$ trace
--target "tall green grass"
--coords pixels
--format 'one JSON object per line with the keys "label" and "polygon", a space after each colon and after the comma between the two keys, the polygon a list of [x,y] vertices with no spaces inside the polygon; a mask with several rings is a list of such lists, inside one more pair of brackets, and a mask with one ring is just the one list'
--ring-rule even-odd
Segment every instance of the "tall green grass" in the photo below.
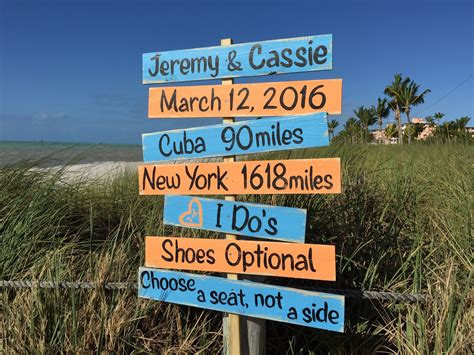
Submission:
{"label": "tall green grass", "polygon": [[[283,195],[242,197],[242,200],[303,208],[308,210],[306,243],[335,244],[337,252],[337,282],[330,282],[269,278],[264,282],[300,288],[342,288],[426,294],[427,304],[408,304],[346,299],[346,333],[338,334],[275,322],[267,322],[267,353],[333,353],[337,354],[385,352],[416,353],[460,353],[472,350],[472,239],[473,147],[466,145],[413,145],[404,147],[384,146],[338,146],[270,154],[250,159],[268,159],[340,157],[343,165],[343,193],[338,195]],[[154,196],[138,196],[136,171],[129,171],[107,179],[67,179],[62,171],[35,170],[26,165],[2,168],[0,172],[0,278],[6,280],[127,281],[136,282],[137,270],[143,263],[143,239],[145,235],[172,235],[216,238],[218,234],[164,226],[162,222],[163,198]],[[222,350],[220,313],[138,299],[135,291],[79,290],[1,289],[0,349],[9,352],[125,352],[138,351],[155,352],[214,353]]]}

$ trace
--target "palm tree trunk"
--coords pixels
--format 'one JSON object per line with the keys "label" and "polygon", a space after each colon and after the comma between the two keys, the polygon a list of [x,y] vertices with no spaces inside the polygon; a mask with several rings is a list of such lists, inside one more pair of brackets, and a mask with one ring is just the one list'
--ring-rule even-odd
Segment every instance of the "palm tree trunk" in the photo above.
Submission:
{"label": "palm tree trunk", "polygon": [[379,144],[382,144],[382,120],[379,116],[378,124],[379,122]]}
{"label": "palm tree trunk", "polygon": [[399,145],[403,145],[403,135],[401,121],[401,115],[400,111],[397,106],[396,112],[396,116],[398,132],[398,143]]}
{"label": "palm tree trunk", "polygon": [[412,126],[410,117],[410,113],[407,109],[406,113],[408,124],[407,128],[409,128],[408,133],[408,144],[411,144]]}

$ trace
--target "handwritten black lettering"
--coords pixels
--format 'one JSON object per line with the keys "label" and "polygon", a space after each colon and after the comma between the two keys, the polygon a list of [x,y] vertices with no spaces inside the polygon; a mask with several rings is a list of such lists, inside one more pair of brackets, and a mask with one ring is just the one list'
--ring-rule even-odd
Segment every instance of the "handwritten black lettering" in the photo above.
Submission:
{"label": "handwritten black lettering", "polygon": [[214,181],[215,189],[228,191],[228,187],[224,184],[224,180],[229,172],[225,171],[224,173],[218,165],[216,173],[201,174],[198,172],[199,168],[199,165],[196,165],[193,171],[191,173],[187,164],[185,167],[185,172],[187,176],[190,180],[189,189],[197,188],[198,190],[211,189]]}
{"label": "handwritten black lettering", "polygon": [[259,70],[263,68],[280,68],[278,67],[290,68],[293,66],[301,67],[312,66],[315,64],[324,64],[327,60],[327,56],[328,52],[327,47],[323,45],[313,48],[313,41],[309,40],[306,46],[302,46],[293,51],[292,49],[285,47],[277,50],[273,49],[265,51],[260,43],[257,43],[252,46],[249,52],[248,61],[251,68],[255,70]]}
{"label": "handwritten black lettering", "polygon": [[255,266],[259,268],[277,270],[306,271],[310,271],[315,273],[313,249],[309,247],[307,254],[301,253],[296,255],[296,256],[290,253],[278,253],[269,251],[268,247],[262,247],[259,242],[253,250],[242,250],[239,244],[232,242],[226,246],[225,253],[225,260],[231,267],[239,267],[243,273],[247,272],[249,268]]}
{"label": "handwritten black lettering", "polygon": [[281,123],[279,122],[275,125],[271,125],[270,130],[265,127],[259,129],[253,128],[247,125],[242,125],[236,132],[234,126],[226,126],[221,132],[221,140],[225,145],[225,151],[231,151],[237,145],[240,150],[246,151],[253,147],[267,147],[284,146],[292,144],[299,144],[303,143],[304,139],[302,135],[303,131],[301,128],[296,128],[292,130],[284,129],[281,128]]}
{"label": "handwritten black lettering", "polygon": [[219,56],[215,55],[187,58],[173,59],[169,60],[163,59],[159,53],[155,53],[157,54],[149,59],[153,62],[153,69],[148,69],[149,75],[155,77],[159,74],[164,77],[178,73],[185,76],[189,74],[196,74],[209,72],[212,77],[217,77],[219,74]]}
{"label": "handwritten black lettering", "polygon": [[311,304],[311,307],[304,307],[302,310],[303,317],[302,318],[305,323],[310,323],[314,322],[327,323],[328,321],[333,324],[337,324],[338,323],[337,319],[339,318],[339,312],[336,310],[329,310],[328,302],[325,301],[321,307],[319,307],[314,303]]}
{"label": "handwritten black lettering", "polygon": [[241,306],[246,307],[245,296],[241,288],[237,293],[232,291],[228,293],[224,291],[218,292],[214,290],[210,292],[210,304],[218,304],[234,306]]}
{"label": "handwritten black lettering", "polygon": [[215,259],[214,255],[215,251],[212,249],[206,249],[208,250],[200,249],[195,250],[192,248],[179,247],[179,241],[170,239],[164,239],[161,246],[162,246],[163,253],[161,256],[162,259],[167,262],[188,264],[192,264],[196,262],[199,264],[203,264],[205,263],[211,265],[215,263]]}
{"label": "handwritten black lettering", "polygon": [[169,290],[176,291],[178,290],[182,292],[191,291],[195,291],[195,280],[193,279],[178,278],[170,277],[163,276],[160,278],[155,275],[153,271],[142,271],[140,275],[140,286],[146,289],[150,288],[157,289],[165,291]]}
{"label": "handwritten black lettering", "polygon": [[160,190],[169,189],[176,189],[180,187],[181,181],[179,174],[175,174],[174,176],[165,176],[156,174],[156,166],[153,166],[151,177],[147,166],[145,166],[143,174],[142,185],[143,189],[146,189],[147,186],[154,190],[156,189]]}
{"label": "handwritten black lettering", "polygon": [[276,306],[280,309],[282,309],[282,302],[283,296],[282,296],[280,291],[278,291],[276,295],[268,294],[267,295],[260,293],[255,293],[254,296],[254,302],[255,306],[260,307],[274,308]]}
{"label": "handwritten black lettering", "polygon": [[158,148],[160,152],[163,156],[168,157],[173,154],[178,155],[188,155],[196,153],[202,153],[206,151],[206,145],[204,139],[201,137],[196,137],[194,140],[187,137],[187,133],[185,129],[180,138],[173,136],[173,141],[167,133],[162,134],[158,141]]}
{"label": "handwritten black lettering", "polygon": [[222,106],[222,101],[220,97],[215,95],[214,88],[212,88],[210,98],[205,95],[201,96],[179,97],[177,96],[178,90],[174,89],[170,97],[168,97],[165,90],[161,90],[160,104],[160,108],[161,112],[173,111],[174,112],[193,112],[198,111],[200,112],[215,111],[215,110],[220,111]]}

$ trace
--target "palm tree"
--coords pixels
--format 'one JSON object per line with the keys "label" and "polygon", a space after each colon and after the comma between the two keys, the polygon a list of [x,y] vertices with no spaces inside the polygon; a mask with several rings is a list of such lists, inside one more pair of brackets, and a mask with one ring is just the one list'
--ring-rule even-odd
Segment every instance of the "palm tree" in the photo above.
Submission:
{"label": "palm tree", "polygon": [[357,118],[358,118],[361,125],[364,129],[368,130],[368,127],[376,123],[377,121],[376,111],[374,107],[366,108],[364,106],[360,106],[358,109],[353,111]]}
{"label": "palm tree", "polygon": [[402,104],[401,97],[401,93],[404,87],[407,86],[411,79],[407,78],[403,79],[402,74],[398,73],[394,75],[394,79],[392,83],[385,88],[384,92],[387,96],[391,98],[391,101],[389,102],[389,106],[392,111],[394,111],[398,129],[398,144],[403,144],[403,136],[401,120],[401,108]]}
{"label": "palm tree", "polygon": [[358,121],[354,118],[350,117],[346,122],[344,125],[344,130],[343,132],[346,137],[349,138],[351,143],[354,143],[357,137],[356,134],[357,136],[358,131],[360,131],[360,125]]}
{"label": "palm tree", "polygon": [[424,128],[422,124],[420,123],[413,123],[415,124],[410,124],[405,130],[404,135],[407,136],[407,137],[410,142],[411,139],[409,138],[414,138],[418,137],[420,133],[422,133]]}
{"label": "palm tree", "polygon": [[[427,89],[422,92],[419,92],[420,86],[416,83],[414,81],[410,81],[410,82],[403,86],[399,94],[400,102],[401,100],[400,110],[406,114],[408,123],[408,126],[412,132],[413,131],[412,126],[410,115],[411,110],[412,106],[415,106],[424,103],[424,98],[427,93],[431,92],[431,90]],[[412,134],[408,134],[408,144],[412,143],[411,142]]]}
{"label": "palm tree", "polygon": [[334,132],[335,128],[339,125],[339,122],[337,120],[333,119],[332,120],[328,122],[328,131],[330,140],[332,140],[334,137]]}
{"label": "palm tree", "polygon": [[439,125],[439,121],[446,115],[444,113],[438,112],[436,113],[435,113],[433,117],[438,123]]}
{"label": "palm tree", "polygon": [[433,126],[435,121],[435,118],[431,115],[427,116],[426,115],[425,119],[427,123],[431,126]]}
{"label": "palm tree", "polygon": [[364,106],[360,106],[358,109],[353,111],[356,116],[359,120],[361,127],[363,128],[360,133],[361,133],[361,140],[365,141],[365,140],[362,135],[368,135],[368,127],[376,123],[377,120],[376,111],[374,107],[366,108]]}
{"label": "palm tree", "polygon": [[382,135],[381,137],[383,119],[388,117],[390,112],[386,98],[380,99],[382,98],[378,98],[377,101],[376,114],[378,121],[380,135],[379,144],[381,144],[382,140]]}
{"label": "palm tree", "polygon": [[444,138],[449,142],[454,136],[455,131],[456,133],[457,128],[455,124],[455,122],[449,121],[439,124],[436,128],[435,134],[440,137]]}
{"label": "palm tree", "polygon": [[460,118],[455,120],[454,124],[458,131],[460,132],[464,132],[465,130],[467,125],[471,118],[467,116],[464,116]]}
{"label": "palm tree", "polygon": [[344,125],[344,130],[346,131],[351,130],[354,126],[358,124],[355,118],[354,117],[350,117],[346,122]]}
{"label": "palm tree", "polygon": [[394,124],[389,124],[385,129],[385,134],[388,139],[390,139],[396,136],[397,134],[397,129]]}

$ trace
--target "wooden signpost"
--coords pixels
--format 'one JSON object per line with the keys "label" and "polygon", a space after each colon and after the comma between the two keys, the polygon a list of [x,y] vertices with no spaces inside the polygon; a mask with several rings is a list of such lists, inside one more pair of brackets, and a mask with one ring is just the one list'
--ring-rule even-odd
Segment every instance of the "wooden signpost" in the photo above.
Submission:
{"label": "wooden signpost", "polygon": [[341,192],[340,163],[339,158],[328,158],[324,159],[317,159],[254,161],[214,163],[200,163],[161,165],[144,165],[139,167],[139,190],[141,195],[158,195],[173,194],[177,195],[190,194],[202,195],[241,194],[324,194]]}
{"label": "wooden signpost", "polygon": [[154,52],[143,54],[143,84],[166,83],[188,81],[221,79],[241,77],[325,70],[332,69],[332,35],[320,35],[278,40],[266,41],[232,45],[230,40],[221,44],[221,46],[164,52]]}
{"label": "wooden signpost", "polygon": [[169,225],[213,231],[283,241],[304,243],[306,224],[306,210],[302,209],[247,203],[228,201],[189,196],[165,195],[163,223]]}
{"label": "wooden signpost", "polygon": [[285,287],[260,284],[246,281],[229,280],[225,278],[208,276],[150,268],[140,267],[139,272],[139,297],[178,304],[191,306],[235,314],[261,318],[339,332],[343,332],[344,320],[344,296],[293,289]]}
{"label": "wooden signpost", "polygon": [[240,117],[297,115],[318,112],[325,112],[331,114],[340,114],[342,97],[342,79],[333,79],[329,80],[320,80],[226,85],[190,86],[155,88],[149,88],[149,95],[148,118],[174,118],[231,116]]}
{"label": "wooden signpost", "polygon": [[235,240],[165,237],[145,237],[145,266],[172,269],[219,272],[237,274],[247,274],[319,280],[335,281],[335,246],[329,245]]}
{"label": "wooden signpost", "polygon": [[279,117],[201,127],[145,134],[142,135],[144,163],[213,157],[221,157],[225,155],[238,155],[324,146],[328,145],[329,139],[326,113],[316,113],[303,116],[297,116],[287,117],[283,119]]}
{"label": "wooden signpost", "polygon": [[[344,296],[305,291],[255,282],[238,280],[238,274],[298,278],[332,281],[336,280],[336,251],[333,245],[305,244],[306,211],[301,209],[237,202],[235,196],[250,194],[332,194],[341,192],[341,168],[339,158],[254,161],[235,161],[235,156],[247,154],[324,146],[329,144],[327,114],[340,114],[342,103],[342,79],[334,79],[248,84],[234,84],[233,78],[332,69],[332,34],[234,45],[230,39],[222,40],[219,47],[143,54],[143,84],[222,79],[222,85],[159,87],[149,88],[149,118],[223,117],[223,124],[189,129],[143,134],[144,165],[138,168],[139,193],[143,195],[165,195],[164,224],[225,233],[225,239],[163,237],[145,237],[145,267],[139,269],[139,297],[224,312],[224,349],[227,354],[241,354],[241,334],[246,340],[246,353],[264,354],[265,336],[262,319],[273,320],[339,332],[344,330]],[[156,164],[209,157],[223,157],[223,162],[195,162],[184,164]],[[227,278],[193,274],[163,269],[173,269],[227,273]],[[262,116],[262,119],[235,123],[234,117]],[[225,200],[196,197],[191,195],[225,195]],[[240,316],[245,316],[248,334],[242,334]],[[249,237],[256,240],[238,240],[237,235]]]}
{"label": "wooden signpost", "polygon": [[[233,313],[224,314],[223,322],[224,349],[229,354],[235,353],[240,354],[241,346],[241,321],[238,315]],[[226,78],[222,80],[222,86],[234,85],[234,78]],[[227,156],[223,156],[224,163],[231,163],[235,162],[235,155],[229,155]],[[221,39],[221,47],[227,47],[232,45],[232,39]],[[223,124],[231,124],[235,123],[235,117],[223,117]],[[228,233],[224,235],[226,239],[234,241],[237,239],[237,235]],[[224,200],[233,202],[237,199],[235,195],[227,194]],[[238,280],[238,274],[227,274],[227,278],[231,280]]]}

